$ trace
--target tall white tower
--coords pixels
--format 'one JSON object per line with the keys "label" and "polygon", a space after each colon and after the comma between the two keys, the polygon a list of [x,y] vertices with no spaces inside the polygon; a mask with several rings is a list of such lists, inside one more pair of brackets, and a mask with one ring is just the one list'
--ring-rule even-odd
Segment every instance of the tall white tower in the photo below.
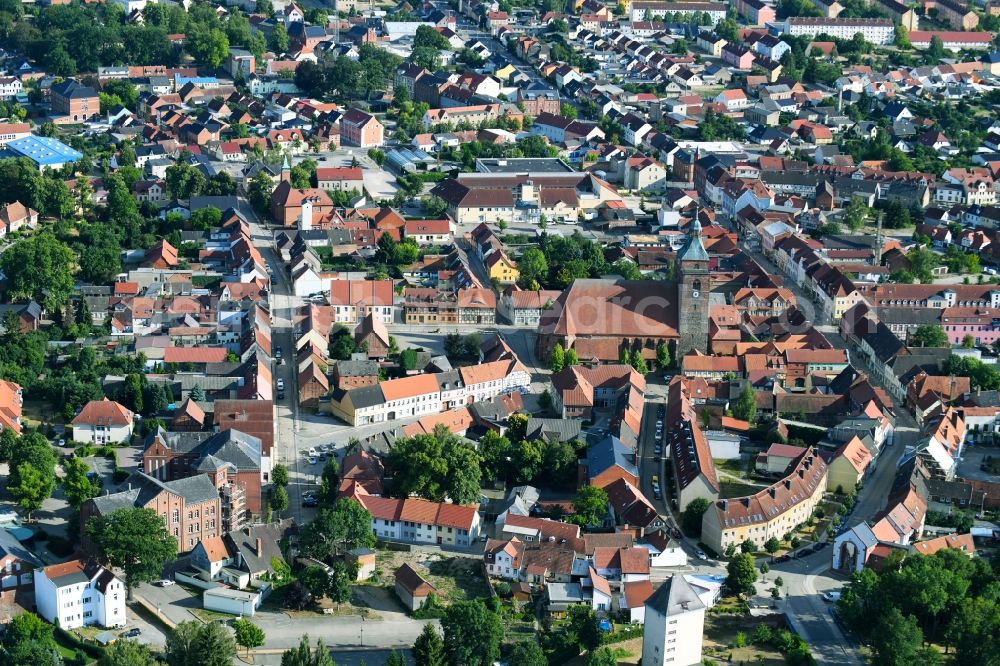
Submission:
{"label": "tall white tower", "polygon": [[675,574],[655,592],[645,603],[644,633],[641,666],[693,666],[701,664],[705,606],[683,575]]}

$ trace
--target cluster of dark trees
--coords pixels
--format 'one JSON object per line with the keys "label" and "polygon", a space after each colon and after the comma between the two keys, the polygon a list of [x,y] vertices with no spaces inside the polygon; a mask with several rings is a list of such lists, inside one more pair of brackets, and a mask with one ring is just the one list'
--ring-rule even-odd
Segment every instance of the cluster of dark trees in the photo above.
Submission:
{"label": "cluster of dark trees", "polygon": [[933,645],[940,645],[953,654],[951,661],[962,666],[995,666],[1000,663],[1000,582],[997,577],[998,560],[972,557],[958,549],[943,549],[932,556],[892,554],[879,574],[867,568],[853,575],[851,585],[845,589],[838,604],[839,617],[872,651],[872,663],[888,666],[900,666],[917,663],[934,665],[943,663],[944,657]]}

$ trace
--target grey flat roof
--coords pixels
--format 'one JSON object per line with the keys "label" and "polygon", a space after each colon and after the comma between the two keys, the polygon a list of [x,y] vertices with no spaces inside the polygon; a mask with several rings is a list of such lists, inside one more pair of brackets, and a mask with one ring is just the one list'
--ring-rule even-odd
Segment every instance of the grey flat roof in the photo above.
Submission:
{"label": "grey flat roof", "polygon": [[475,171],[482,173],[571,173],[575,171],[572,167],[560,158],[482,158],[476,160]]}

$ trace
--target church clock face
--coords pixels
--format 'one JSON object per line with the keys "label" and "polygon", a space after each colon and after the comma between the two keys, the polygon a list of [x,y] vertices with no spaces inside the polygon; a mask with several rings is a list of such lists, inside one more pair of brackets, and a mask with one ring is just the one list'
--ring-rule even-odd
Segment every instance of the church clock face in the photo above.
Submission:
{"label": "church clock face", "polygon": [[692,295],[694,298],[698,298],[699,296],[699,292],[698,290],[694,290],[692,291]]}

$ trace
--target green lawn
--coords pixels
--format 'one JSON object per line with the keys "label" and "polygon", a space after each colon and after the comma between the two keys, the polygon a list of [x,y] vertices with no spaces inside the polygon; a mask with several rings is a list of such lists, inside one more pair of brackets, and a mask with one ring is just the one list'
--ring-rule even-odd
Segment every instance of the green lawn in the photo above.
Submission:
{"label": "green lawn", "polygon": [[726,479],[720,479],[720,499],[728,499],[747,496],[755,494],[761,490],[763,486],[758,486],[734,481]]}

